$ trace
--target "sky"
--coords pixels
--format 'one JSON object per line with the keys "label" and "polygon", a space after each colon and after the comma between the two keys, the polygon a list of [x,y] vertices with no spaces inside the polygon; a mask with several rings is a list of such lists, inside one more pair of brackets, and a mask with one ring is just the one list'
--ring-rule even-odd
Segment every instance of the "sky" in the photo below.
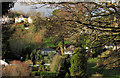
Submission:
{"label": "sky", "polygon": [[44,17],[45,16],[50,16],[54,10],[55,9],[46,8],[47,6],[42,7],[37,9],[33,9],[33,6],[35,6],[39,7],[43,4],[31,5],[24,5],[19,2],[17,2],[16,4],[15,2],[14,8],[11,8],[12,11],[21,11],[26,14],[27,13],[31,11],[31,10],[35,10],[36,12],[40,12],[42,14],[40,15]]}
{"label": "sky", "polygon": [[[20,3],[26,1],[24,2],[28,1],[26,2],[33,1],[35,2],[35,0],[17,0],[17,1],[14,6],[15,7],[10,10],[17,11],[21,11],[26,14],[27,13],[31,11],[29,10],[35,10],[36,12],[40,12],[41,14],[41,16],[45,17],[43,16],[48,16],[52,15],[52,13],[55,9],[46,8],[46,6],[36,9],[33,9],[33,6],[35,5],[24,5]],[[81,1],[79,0],[37,0],[40,1]],[[43,4],[38,4],[35,6],[39,7]],[[110,0],[113,1],[115,0]]]}

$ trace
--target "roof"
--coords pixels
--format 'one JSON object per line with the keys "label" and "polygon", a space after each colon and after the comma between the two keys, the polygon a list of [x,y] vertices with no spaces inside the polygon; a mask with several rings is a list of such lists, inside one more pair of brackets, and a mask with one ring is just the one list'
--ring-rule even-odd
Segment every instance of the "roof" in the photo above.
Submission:
{"label": "roof", "polygon": [[[67,51],[74,51],[76,47],[73,45],[68,45],[70,46],[66,47],[67,48],[63,50]],[[72,47],[74,48],[71,48]]]}
{"label": "roof", "polygon": [[71,50],[69,47],[63,51],[74,51],[75,49],[76,48],[72,49]]}
{"label": "roof", "polygon": [[45,48],[41,51],[56,51],[56,50],[49,48]]}
{"label": "roof", "polygon": [[22,15],[18,16],[21,17],[28,18],[28,16]]}
{"label": "roof", "polygon": [[28,16],[25,16],[23,15],[24,18],[28,18]]}
{"label": "roof", "polygon": [[64,46],[67,48],[71,46],[76,46],[73,44],[65,44]]}
{"label": "roof", "polygon": [[108,44],[105,46],[114,46],[112,44]]}
{"label": "roof", "polygon": [[56,50],[57,47],[48,47],[55,50]]}

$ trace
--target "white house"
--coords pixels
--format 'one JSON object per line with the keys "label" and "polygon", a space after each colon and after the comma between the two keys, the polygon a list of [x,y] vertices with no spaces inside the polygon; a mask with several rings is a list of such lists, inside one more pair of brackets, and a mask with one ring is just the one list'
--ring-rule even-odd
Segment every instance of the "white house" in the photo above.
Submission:
{"label": "white house", "polygon": [[15,19],[15,23],[19,23],[19,18],[17,16]]}
{"label": "white house", "polygon": [[114,50],[120,49],[120,45],[115,45],[109,44],[104,46],[106,47],[104,48],[108,49],[112,48]]}
{"label": "white house", "polygon": [[75,49],[75,46],[73,45],[68,45],[70,46],[65,46],[64,49],[64,54],[67,54],[72,55]]}
{"label": "white house", "polygon": [[30,16],[28,19],[29,24],[30,23],[32,23],[33,22]]}
{"label": "white house", "polygon": [[10,18],[7,16],[3,16],[1,22],[2,20],[2,24],[5,24],[10,22]]}
{"label": "white house", "polygon": [[56,50],[55,50],[51,48],[44,48],[41,52],[41,54],[46,55],[47,55],[51,52],[56,53]]}
{"label": "white house", "polygon": [[4,65],[7,66],[8,64],[8,63],[2,60],[0,60],[0,65]]}
{"label": "white house", "polygon": [[15,23],[19,23],[23,21],[24,22],[32,23],[33,22],[31,18],[32,17],[28,17],[21,15],[20,16],[15,18]]}

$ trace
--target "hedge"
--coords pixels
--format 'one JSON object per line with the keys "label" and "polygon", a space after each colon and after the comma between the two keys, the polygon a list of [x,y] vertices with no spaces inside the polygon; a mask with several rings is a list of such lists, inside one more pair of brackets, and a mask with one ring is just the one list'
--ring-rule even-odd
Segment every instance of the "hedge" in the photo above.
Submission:
{"label": "hedge", "polygon": [[32,76],[58,76],[58,73],[54,72],[46,72],[40,71],[42,72],[38,71],[33,71],[32,74]]}

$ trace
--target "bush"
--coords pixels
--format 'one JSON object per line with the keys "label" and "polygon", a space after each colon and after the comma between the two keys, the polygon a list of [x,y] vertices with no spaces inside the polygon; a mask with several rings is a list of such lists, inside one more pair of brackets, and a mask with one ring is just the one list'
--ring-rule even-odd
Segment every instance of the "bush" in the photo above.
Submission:
{"label": "bush", "polygon": [[60,55],[56,54],[53,58],[52,64],[50,66],[50,71],[53,72],[59,72],[59,71],[61,67],[61,62],[62,60]]}
{"label": "bush", "polygon": [[32,51],[30,55],[30,59],[32,60],[33,64],[36,64],[34,63],[38,61],[42,63],[41,61],[43,58],[41,54],[40,50],[36,50],[36,49]]}
{"label": "bush", "polygon": [[103,78],[103,75],[98,73],[96,74],[92,74],[92,77],[90,78]]}
{"label": "bush", "polygon": [[33,64],[31,60],[28,60],[26,61],[23,62],[29,65],[32,65]]}
{"label": "bush", "polygon": [[5,76],[29,76],[31,71],[32,70],[28,68],[28,64],[23,62],[17,61],[13,61],[12,60],[11,65],[3,67],[2,70],[2,75]]}
{"label": "bush", "polygon": [[88,63],[96,63],[98,59],[97,57],[95,58],[90,58],[88,59]]}
{"label": "bush", "polygon": [[32,72],[32,76],[50,76],[48,77],[53,76],[55,77],[58,76],[58,73],[54,72],[44,72],[40,71],[42,72],[37,71],[33,71],[35,72]]}
{"label": "bush", "polygon": [[39,69],[39,67],[37,66],[33,66],[32,69],[32,71],[38,71]]}
{"label": "bush", "polygon": [[76,55],[75,53],[71,58],[70,63],[71,63],[71,67],[69,68],[71,76],[78,76],[85,77],[86,75],[87,61],[85,57],[85,54],[79,49],[81,48],[77,48],[75,51]]}
{"label": "bush", "polygon": [[39,71],[45,71],[45,66],[44,65],[40,65],[39,68],[38,72]]}
{"label": "bush", "polygon": [[49,60],[47,61],[52,62],[52,60],[55,55],[55,53],[53,52],[49,52],[48,54],[48,58]]}

